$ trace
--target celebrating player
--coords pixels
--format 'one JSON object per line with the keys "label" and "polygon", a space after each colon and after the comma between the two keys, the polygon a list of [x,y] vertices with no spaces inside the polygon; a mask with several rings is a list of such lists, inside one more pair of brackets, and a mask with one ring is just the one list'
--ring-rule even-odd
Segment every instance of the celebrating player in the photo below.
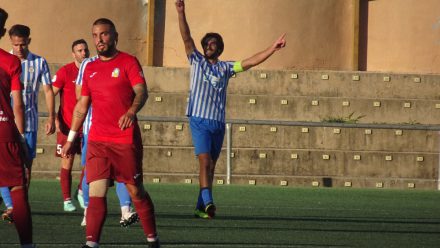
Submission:
{"label": "celebrating player", "polygon": [[[80,39],[73,42],[71,49],[74,62],[68,64],[60,68],[52,80],[53,86],[53,91],[55,96],[60,92],[60,104],[57,119],[57,137],[56,156],[61,157],[61,150],[67,139],[67,136],[70,129],[73,112],[76,102],[76,86],[75,82],[79,71],[79,67],[84,59],[89,57],[90,54],[86,40]],[[75,211],[76,209],[71,200],[71,191],[72,177],[71,172],[74,160],[74,156],[70,156],[66,158],[61,158],[60,182],[64,203],[64,211]],[[81,137],[78,136],[73,143],[72,154],[81,154]]]}
{"label": "celebrating player", "polygon": [[185,5],[183,0],[176,0],[175,5],[178,13],[179,27],[180,31],[191,68],[190,91],[188,104],[186,114],[189,118],[192,140],[199,163],[199,183],[200,189],[195,211],[196,216],[202,218],[210,218],[214,217],[216,209],[212,195],[212,185],[214,177],[215,166],[221,150],[225,132],[225,120],[226,92],[229,78],[235,74],[249,69],[261,63],[286,45],[285,34],[278,38],[271,46],[249,58],[241,61],[229,62],[224,62],[218,59],[223,52],[224,46],[222,38],[218,33],[207,33],[200,42],[203,50],[203,55],[196,49],[195,44],[191,36],[185,13]]}
{"label": "celebrating player", "polygon": [[[0,186],[7,187],[12,191],[10,193],[14,207],[15,222],[14,222],[20,241],[22,248],[30,248],[34,247],[32,239],[32,223],[30,207],[28,201],[26,181],[23,165],[27,159],[25,154],[26,146],[24,138],[25,127],[24,120],[24,106],[21,93],[23,87],[20,81],[21,68],[19,59],[15,56],[11,55],[0,48],[0,147]],[[6,11],[0,8],[0,39],[5,34],[6,30],[4,27],[8,15]],[[11,108],[11,95],[13,101]],[[30,165],[28,160],[26,165]]]}
{"label": "celebrating player", "polygon": [[148,96],[146,84],[140,65],[136,58],[123,52],[117,50],[116,46],[118,35],[114,23],[108,19],[100,18],[93,23],[92,32],[99,59],[89,63],[84,71],[81,97],[75,106],[71,129],[66,143],[62,150],[62,155],[66,156],[71,153],[72,143],[84,119],[90,104],[93,100],[93,124],[88,135],[88,144],[86,168],[90,199],[86,217],[86,244],[82,247],[99,247],[99,241],[106,214],[106,196],[107,190],[113,179],[125,183],[138,213],[146,236],[149,247],[159,247],[159,241],[157,236],[153,202],[143,186],[142,157],[142,142],[139,127],[137,123],[136,114],[144,105]]}

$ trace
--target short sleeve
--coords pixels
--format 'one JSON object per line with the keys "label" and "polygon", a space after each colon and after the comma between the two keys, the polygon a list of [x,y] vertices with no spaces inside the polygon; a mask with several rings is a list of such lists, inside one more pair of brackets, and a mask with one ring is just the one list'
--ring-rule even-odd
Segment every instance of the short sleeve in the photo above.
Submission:
{"label": "short sleeve", "polygon": [[59,69],[52,79],[52,85],[60,89],[64,87],[65,83],[66,76],[65,67],[63,67]]}
{"label": "short sleeve", "polygon": [[23,86],[20,80],[21,73],[22,71],[20,60],[16,57],[14,56],[13,62],[12,62],[10,70],[11,74],[11,89],[12,91],[17,90],[22,90],[23,88]]}
{"label": "short sleeve", "polygon": [[188,56],[189,63],[192,64],[199,62],[203,59],[203,56],[197,49],[193,49],[195,50]]}
{"label": "short sleeve", "polygon": [[82,82],[81,95],[84,96],[90,96],[90,91],[88,87],[88,82],[89,76],[88,78],[89,72],[88,70],[84,70],[84,73],[82,77]]}
{"label": "short sleeve", "polygon": [[52,83],[51,80],[50,72],[49,67],[46,60],[42,58],[41,78],[41,82],[45,85],[50,85]]}
{"label": "short sleeve", "polygon": [[134,56],[131,61],[131,63],[128,63],[126,70],[127,76],[132,86],[136,85],[137,84],[145,84],[146,82],[142,69],[139,62],[138,61]]}

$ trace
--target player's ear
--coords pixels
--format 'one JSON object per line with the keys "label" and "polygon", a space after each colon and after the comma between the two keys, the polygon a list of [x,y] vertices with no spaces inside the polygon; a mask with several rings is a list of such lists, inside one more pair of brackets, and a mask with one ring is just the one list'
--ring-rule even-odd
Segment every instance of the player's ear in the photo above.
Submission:
{"label": "player's ear", "polygon": [[118,32],[115,32],[115,44],[119,43],[118,42]]}
{"label": "player's ear", "polygon": [[27,40],[27,44],[28,46],[31,42],[31,40],[30,36]]}

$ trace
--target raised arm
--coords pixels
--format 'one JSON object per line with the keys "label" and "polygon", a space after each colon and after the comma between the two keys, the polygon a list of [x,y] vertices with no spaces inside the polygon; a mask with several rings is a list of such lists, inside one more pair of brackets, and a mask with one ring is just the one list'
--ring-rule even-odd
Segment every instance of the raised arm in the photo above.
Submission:
{"label": "raised arm", "polygon": [[133,86],[133,88],[135,95],[133,102],[131,106],[126,113],[122,116],[120,118],[118,123],[121,130],[123,130],[131,126],[135,120],[136,113],[143,107],[148,98],[148,93],[147,88],[145,83],[140,83],[142,84],[137,84]]}
{"label": "raised arm", "polygon": [[285,34],[283,34],[269,47],[262,51],[254,55],[253,56],[242,61],[241,65],[243,69],[243,70],[247,70],[263,62],[271,56],[272,54],[286,46]]}
{"label": "raised arm", "polygon": [[179,25],[180,32],[184,43],[186,54],[188,55],[192,54],[195,49],[195,46],[194,41],[191,36],[189,26],[186,19],[185,10],[185,5],[184,0],[176,0],[175,4],[178,15]]}

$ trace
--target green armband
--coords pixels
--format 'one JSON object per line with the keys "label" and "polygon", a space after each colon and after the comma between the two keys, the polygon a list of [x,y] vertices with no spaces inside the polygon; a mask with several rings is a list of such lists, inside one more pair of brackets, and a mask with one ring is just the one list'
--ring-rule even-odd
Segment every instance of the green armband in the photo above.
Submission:
{"label": "green armband", "polygon": [[244,71],[242,66],[241,61],[236,61],[235,63],[234,61],[233,69],[235,73],[243,72]]}

